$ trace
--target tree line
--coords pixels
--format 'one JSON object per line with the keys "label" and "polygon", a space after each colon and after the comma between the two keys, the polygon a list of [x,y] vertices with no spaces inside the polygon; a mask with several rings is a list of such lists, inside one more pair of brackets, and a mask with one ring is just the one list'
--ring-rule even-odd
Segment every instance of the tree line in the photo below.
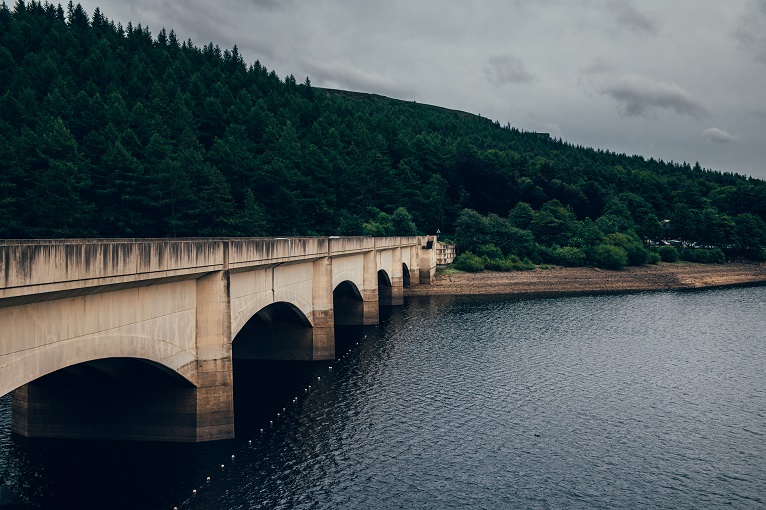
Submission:
{"label": "tree line", "polygon": [[589,263],[597,246],[628,242],[607,237],[618,235],[640,240],[673,237],[754,257],[766,243],[766,182],[745,176],[574,145],[467,113],[367,94],[320,89],[290,76],[281,78],[258,62],[246,64],[236,46],[224,50],[211,43],[199,46],[163,28],[154,37],[147,26],[113,23],[98,8],[89,16],[80,5],[17,1],[13,7],[0,7],[0,238],[321,235],[455,234],[465,250],[493,244],[507,255],[547,260],[566,247],[581,250]]}

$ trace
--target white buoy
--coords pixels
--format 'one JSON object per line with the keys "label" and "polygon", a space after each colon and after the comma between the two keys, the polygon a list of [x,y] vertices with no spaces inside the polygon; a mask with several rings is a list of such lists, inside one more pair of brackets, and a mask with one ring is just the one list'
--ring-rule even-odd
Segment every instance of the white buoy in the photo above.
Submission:
{"label": "white buoy", "polygon": [[261,435],[262,434],[264,433],[264,429],[261,428],[260,431]]}
{"label": "white buoy", "polygon": [[222,470],[223,470],[225,466],[223,465],[225,464],[221,464],[220,467]]}
{"label": "white buoy", "polygon": [[328,371],[332,371],[333,367],[331,366],[329,366],[328,369]]}
{"label": "white buoy", "polygon": [[283,408],[282,411],[285,412],[286,410],[286,408]]}
{"label": "white buoy", "polygon": [[196,496],[197,492],[197,490],[195,489],[193,489],[192,494],[194,496]]}
{"label": "white buoy", "polygon": [[209,475],[206,479],[207,482],[209,483],[211,481],[211,477]]}
{"label": "white buoy", "polygon": [[252,444],[252,440],[249,440],[248,443],[250,447]]}
{"label": "white buoy", "polygon": [[235,459],[235,455],[231,455],[231,459],[234,460]]}
{"label": "white buoy", "polygon": [[317,377],[317,380],[320,381],[321,381],[321,377]]}
{"label": "white buoy", "polygon": [[271,427],[272,425],[273,427],[273,421],[269,421]]}
{"label": "white buoy", "polygon": [[279,412],[277,413],[277,417],[280,417],[281,416]]}

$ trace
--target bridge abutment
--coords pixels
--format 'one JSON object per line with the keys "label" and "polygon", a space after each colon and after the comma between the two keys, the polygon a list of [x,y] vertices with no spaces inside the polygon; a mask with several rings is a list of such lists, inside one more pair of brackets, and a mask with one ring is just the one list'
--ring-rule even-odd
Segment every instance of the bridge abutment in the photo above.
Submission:
{"label": "bridge abutment", "polygon": [[435,236],[430,236],[426,238],[426,242],[419,251],[419,272],[418,279],[420,284],[431,284],[436,274],[436,254],[435,245],[437,240]]}

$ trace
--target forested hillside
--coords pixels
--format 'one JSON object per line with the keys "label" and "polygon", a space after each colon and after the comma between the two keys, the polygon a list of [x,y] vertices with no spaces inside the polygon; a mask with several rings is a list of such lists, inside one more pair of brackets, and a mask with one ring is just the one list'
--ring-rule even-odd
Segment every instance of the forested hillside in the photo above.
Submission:
{"label": "forested hillside", "polygon": [[258,62],[247,64],[237,50],[178,40],[172,30],[151,34],[146,27],[115,24],[97,10],[89,16],[79,5],[58,6],[20,1],[0,9],[0,238],[107,236],[140,237],[370,234],[456,232],[464,245],[507,244],[502,253],[519,253],[517,241],[528,256],[552,257],[551,250],[567,246],[582,249],[598,244],[610,233],[651,240],[669,236],[727,249],[754,250],[766,244],[766,182],[674,163],[575,146],[465,113],[371,95],[322,90],[290,77],[281,79]]}

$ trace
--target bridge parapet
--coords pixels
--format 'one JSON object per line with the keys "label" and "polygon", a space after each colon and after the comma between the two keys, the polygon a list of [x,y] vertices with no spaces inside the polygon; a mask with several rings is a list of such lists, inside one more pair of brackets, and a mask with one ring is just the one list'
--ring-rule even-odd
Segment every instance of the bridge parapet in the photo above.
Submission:
{"label": "bridge parapet", "polygon": [[259,266],[310,260],[328,256],[328,238],[311,237],[295,238],[290,238],[272,238],[232,239],[228,240],[228,269],[234,270]]}
{"label": "bridge parapet", "polygon": [[216,238],[154,239],[73,239],[51,240],[0,240],[0,300],[23,296],[29,300],[35,295],[128,284],[155,279],[193,277],[212,271],[231,270],[293,262],[405,247],[415,247],[421,244],[419,236],[374,238],[362,237],[244,238],[240,239]]}
{"label": "bridge parapet", "polygon": [[67,239],[63,240],[0,241],[0,299],[100,286],[121,284],[150,279],[176,277],[224,269],[224,251],[222,243],[216,240],[200,239],[153,240],[147,239]]}
{"label": "bridge parapet", "polygon": [[345,255],[355,253],[362,253],[372,251],[375,249],[375,245],[374,238],[366,237],[329,237],[330,246],[330,256],[334,256]]}
{"label": "bridge parapet", "polygon": [[395,236],[391,237],[374,237],[375,247],[378,250],[390,249],[399,247],[414,246],[421,244],[421,237],[417,236]]}

